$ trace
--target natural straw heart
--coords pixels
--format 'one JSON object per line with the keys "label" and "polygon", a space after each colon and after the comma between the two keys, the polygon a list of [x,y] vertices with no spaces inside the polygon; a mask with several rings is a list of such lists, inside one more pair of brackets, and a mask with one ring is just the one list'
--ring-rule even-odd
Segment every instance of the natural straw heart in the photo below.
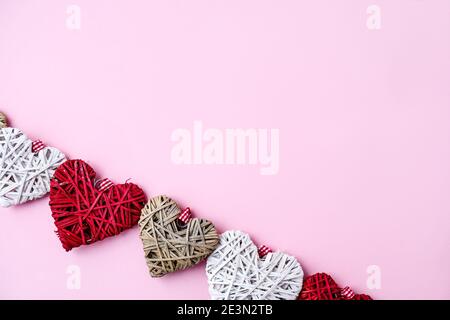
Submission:
{"label": "natural straw heart", "polygon": [[93,243],[118,234],[125,230],[137,224],[141,210],[146,201],[146,197],[141,188],[134,184],[129,183],[114,185],[108,180],[103,180],[96,185],[95,181],[96,173],[88,164],[81,160],[69,160],[57,169],[51,182],[50,199],[50,206],[60,240],[66,252],[79,246]]}
{"label": "natural straw heart", "polygon": [[7,127],[7,120],[6,116],[2,113],[0,111],[0,128],[4,128]]}
{"label": "natural straw heart", "polygon": [[65,156],[59,150],[49,147],[45,147],[41,142],[38,149],[34,149],[35,144],[21,131],[15,128],[0,128],[0,205],[6,207],[19,204],[42,197],[48,193],[50,188],[50,181],[57,167],[65,161]]}
{"label": "natural straw heart", "polygon": [[139,221],[140,229],[140,236],[142,240],[146,262],[152,277],[159,277],[175,271],[185,269],[198,263],[207,257],[216,247],[219,241],[218,235],[213,224],[205,219],[191,219],[185,224],[179,218],[181,211],[175,202],[166,196],[163,195],[152,198],[142,210],[141,216]]}
{"label": "natural straw heart", "polygon": [[206,270],[211,297],[215,300],[296,300],[301,289],[303,277],[303,271],[298,261],[293,257],[281,252],[270,253],[259,259],[258,249],[251,240],[249,235],[240,231],[227,231],[220,236],[220,246],[208,257]]}

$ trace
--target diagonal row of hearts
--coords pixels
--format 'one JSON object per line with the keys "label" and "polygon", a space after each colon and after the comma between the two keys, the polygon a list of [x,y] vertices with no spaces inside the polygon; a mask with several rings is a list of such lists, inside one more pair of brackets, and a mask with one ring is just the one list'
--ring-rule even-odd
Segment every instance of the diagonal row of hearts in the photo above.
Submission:
{"label": "diagonal row of hearts", "polygon": [[0,206],[6,207],[21,204],[51,194],[49,203],[58,236],[64,249],[68,251],[83,245],[88,245],[116,235],[138,224],[148,270],[152,277],[160,277],[173,272],[186,269],[208,258],[206,269],[211,297],[215,299],[232,300],[292,300],[297,298],[302,288],[303,278],[303,271],[297,259],[282,252],[269,253],[261,257],[258,256],[258,249],[251,240],[249,235],[239,231],[228,231],[219,236],[214,225],[209,220],[193,218],[186,222],[179,221],[181,210],[175,201],[164,195],[154,197],[148,200],[143,190],[135,183],[114,184],[106,179],[99,179],[94,169],[81,159],[68,160],[64,154],[56,148],[44,146],[38,149],[33,148],[34,142],[19,129],[7,127],[6,119],[0,112]]}

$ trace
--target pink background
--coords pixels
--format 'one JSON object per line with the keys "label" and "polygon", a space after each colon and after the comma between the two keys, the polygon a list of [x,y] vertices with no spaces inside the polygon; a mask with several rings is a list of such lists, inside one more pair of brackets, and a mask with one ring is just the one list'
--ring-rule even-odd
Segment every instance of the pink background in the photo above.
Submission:
{"label": "pink background", "polygon": [[[120,183],[130,178],[152,196],[163,193],[192,208],[195,214],[213,220],[221,231],[239,229],[249,232],[256,241],[297,256],[308,274],[321,271],[331,272],[337,282],[380,299],[450,298],[449,212],[450,172],[450,1],[376,0],[382,11],[382,30],[366,29],[366,7],[374,2],[357,0],[337,1],[260,0],[76,1],[82,10],[81,31],[66,29],[66,7],[70,2],[0,0],[0,107],[10,118],[13,126],[66,152],[70,158],[84,158],[102,175]],[[47,198],[21,206],[0,211],[0,298],[42,298],[209,299],[204,264],[160,279],[152,279],[147,272],[137,227],[111,239],[66,253],[56,237]],[[176,166],[170,160],[172,130],[192,127],[194,120],[201,120],[206,128],[280,128],[280,174],[263,177],[256,166]],[[81,267],[81,290],[66,289],[66,267],[73,264]],[[381,269],[381,290],[368,290],[366,267],[377,264]]]}

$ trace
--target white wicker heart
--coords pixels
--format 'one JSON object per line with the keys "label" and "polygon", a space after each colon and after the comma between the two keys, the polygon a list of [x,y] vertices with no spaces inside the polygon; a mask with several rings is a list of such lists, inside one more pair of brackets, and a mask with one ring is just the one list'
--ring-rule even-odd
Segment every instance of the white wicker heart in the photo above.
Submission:
{"label": "white wicker heart", "polygon": [[50,181],[57,167],[65,161],[65,155],[55,148],[50,147],[46,147],[37,152],[33,152],[32,147],[32,142],[21,130],[14,128],[0,128],[0,206],[6,207],[23,203],[46,195],[49,191],[50,185]]}
{"label": "white wicker heart", "polygon": [[261,259],[258,255],[258,250],[251,240],[249,235],[240,231],[227,231],[220,236],[220,243],[216,250],[208,257],[206,269],[211,297],[214,300],[296,300],[301,290],[304,273],[298,261],[293,257],[281,252],[269,253]]}

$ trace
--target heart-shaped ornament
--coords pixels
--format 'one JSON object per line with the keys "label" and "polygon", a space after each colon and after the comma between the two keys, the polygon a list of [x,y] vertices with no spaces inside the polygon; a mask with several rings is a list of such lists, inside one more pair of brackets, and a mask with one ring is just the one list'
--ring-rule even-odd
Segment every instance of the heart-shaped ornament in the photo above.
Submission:
{"label": "heart-shaped ornament", "polygon": [[213,224],[207,220],[195,218],[187,221],[187,223],[183,222],[183,214],[176,202],[166,196],[162,195],[150,199],[146,206],[142,210],[141,216],[139,221],[140,229],[140,236],[142,240],[146,262],[150,273],[152,277],[160,277],[172,272],[185,269],[194,265],[205,259],[217,246],[219,241],[219,237]]}
{"label": "heart-shaped ornament", "polygon": [[249,235],[240,231],[227,231],[220,236],[220,243],[218,247],[209,257],[207,261],[206,271],[209,285],[209,291],[213,300],[296,300],[301,289],[303,278],[303,271],[298,261],[293,257],[281,252],[271,252],[260,258],[258,254],[258,249],[251,240]]}
{"label": "heart-shaped ornament", "polygon": [[24,203],[36,199],[41,198],[49,192],[51,179],[56,169],[60,165],[66,160],[64,154],[55,148],[50,147],[46,147],[39,141],[32,142],[21,130],[14,128],[0,128],[0,206],[7,207]]}
{"label": "heart-shaped ornament", "polygon": [[81,160],[69,160],[57,169],[51,182],[50,197],[50,206],[59,238],[65,250],[69,251],[73,248],[93,243],[118,234],[125,230],[130,228],[137,224],[141,210],[146,201],[146,197],[141,188],[132,183],[128,183],[115,185],[107,179],[95,181],[96,173],[88,164]]}
{"label": "heart-shaped ornament", "polygon": [[342,288],[335,282],[331,276],[325,273],[316,273],[305,278],[304,284],[298,300],[372,300],[371,296],[364,294],[356,294],[351,288],[347,286]]}
{"label": "heart-shaped ornament", "polygon": [[7,120],[6,116],[2,113],[0,111],[0,128],[4,128],[7,127]]}
{"label": "heart-shaped ornament", "polygon": [[316,273],[305,278],[303,286],[299,299],[302,300],[341,300],[341,288],[339,287],[331,276],[325,273]]}

